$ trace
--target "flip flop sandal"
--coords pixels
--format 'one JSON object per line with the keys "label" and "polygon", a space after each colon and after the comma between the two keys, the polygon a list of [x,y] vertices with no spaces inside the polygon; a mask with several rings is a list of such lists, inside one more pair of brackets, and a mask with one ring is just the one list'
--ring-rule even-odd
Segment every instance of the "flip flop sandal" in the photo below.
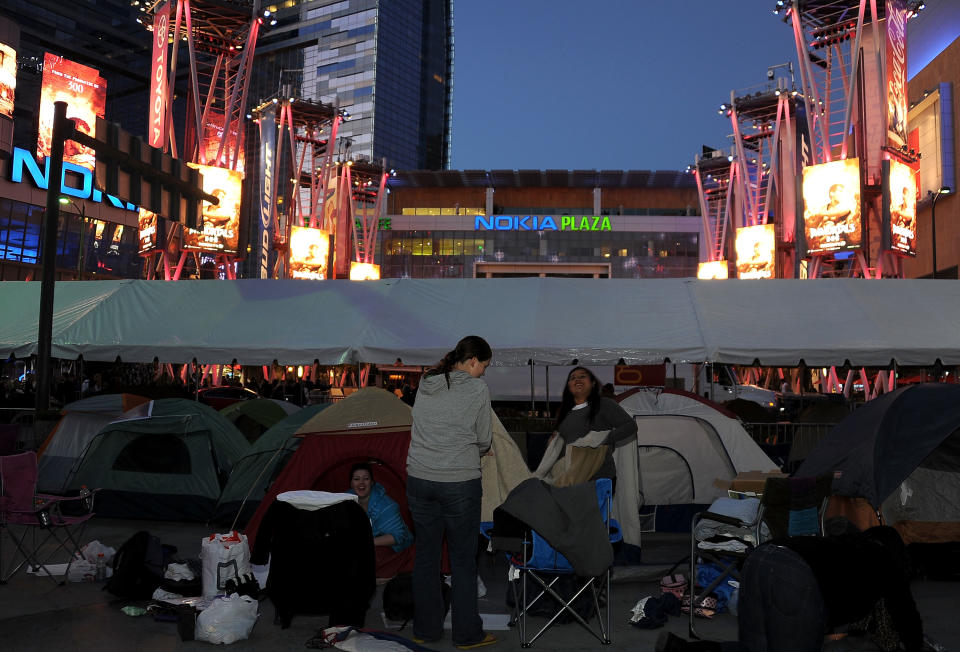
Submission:
{"label": "flip flop sandal", "polygon": [[497,637],[490,633],[487,633],[483,639],[474,643],[454,645],[456,648],[462,650],[466,650],[478,648],[494,644],[498,642]]}

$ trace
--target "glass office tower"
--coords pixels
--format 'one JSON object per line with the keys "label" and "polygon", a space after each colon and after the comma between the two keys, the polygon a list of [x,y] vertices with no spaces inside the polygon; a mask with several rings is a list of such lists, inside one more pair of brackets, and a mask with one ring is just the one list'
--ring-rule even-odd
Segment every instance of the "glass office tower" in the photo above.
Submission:
{"label": "glass office tower", "polygon": [[449,168],[453,54],[452,0],[286,0],[265,5],[264,29],[257,45],[251,95],[259,101],[282,94],[327,103],[337,102],[351,117],[340,127],[339,149],[349,143],[350,157],[378,162],[385,157],[388,167],[400,169],[444,169]]}

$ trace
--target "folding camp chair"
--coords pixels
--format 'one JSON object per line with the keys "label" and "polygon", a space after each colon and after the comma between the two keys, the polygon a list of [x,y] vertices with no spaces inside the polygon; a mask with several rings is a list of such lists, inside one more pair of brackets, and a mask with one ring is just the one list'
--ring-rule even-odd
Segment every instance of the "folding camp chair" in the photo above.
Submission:
{"label": "folding camp chair", "polygon": [[[35,451],[0,457],[0,542],[0,584],[5,584],[17,571],[26,566],[33,571],[42,571],[57,584],[64,584],[54,579],[47,566],[61,549],[69,555],[67,571],[80,552],[79,544],[87,521],[93,516],[93,492],[86,496],[67,497],[36,493],[37,461]],[[3,569],[2,531],[6,532],[16,549],[7,569]],[[60,508],[72,502],[80,515],[65,515]]]}
{"label": "folding camp chair", "polygon": [[[517,576],[518,582],[511,582],[514,601],[514,613],[510,624],[517,627],[522,648],[528,648],[566,613],[603,644],[610,644],[610,567],[600,576],[585,578],[576,576],[572,565],[564,556],[552,547],[534,530],[525,528],[517,553],[509,557],[511,564],[510,577]],[[603,478],[595,481],[600,513],[612,544],[622,539],[618,524],[610,518],[612,495],[612,484],[609,479]],[[556,610],[543,627],[531,636],[527,621],[528,613],[540,600],[545,598],[544,604],[552,603]],[[578,580],[571,597],[564,597],[558,592],[556,585],[561,576],[569,576]],[[574,604],[585,593],[591,598],[593,614],[585,618],[576,611]],[[597,620],[596,626],[591,626],[589,621],[595,616]],[[528,581],[532,582],[532,588],[528,592]],[[489,536],[489,526],[484,533]]]}
{"label": "folding camp chair", "polygon": [[[699,638],[694,624],[696,612],[701,611],[704,600],[722,584],[732,579],[739,581],[741,568],[746,558],[755,547],[766,540],[790,536],[823,536],[826,508],[831,492],[833,476],[828,474],[813,478],[767,478],[761,498],[722,498],[714,501],[709,510],[694,515],[691,526],[690,580],[689,601],[689,634],[691,638]],[[702,587],[697,587],[697,565],[713,563],[720,572]]]}

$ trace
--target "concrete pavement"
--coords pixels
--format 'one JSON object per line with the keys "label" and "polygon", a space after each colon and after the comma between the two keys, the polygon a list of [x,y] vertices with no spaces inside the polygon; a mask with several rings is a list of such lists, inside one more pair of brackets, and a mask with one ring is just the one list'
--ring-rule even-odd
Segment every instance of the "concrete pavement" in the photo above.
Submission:
{"label": "concrete pavement", "polygon": [[[106,652],[135,649],[139,652],[200,649],[208,643],[180,641],[174,623],[154,621],[151,616],[127,617],[119,609],[131,601],[117,599],[93,584],[71,583],[56,587],[49,579],[20,573],[0,590],[0,648],[11,651],[30,650],[74,650]],[[554,626],[534,646],[543,650],[652,650],[660,630],[640,630],[629,625],[630,609],[642,596],[659,594],[657,578],[688,551],[689,540],[683,535],[647,534],[644,543],[644,566],[632,567],[632,581],[616,581],[612,589],[611,612],[612,646],[604,647],[576,624]],[[84,542],[95,539],[117,548],[137,530],[145,529],[178,548],[178,556],[185,558],[199,555],[200,539],[214,530],[202,524],[146,522],[94,518],[84,537]],[[917,581],[913,588],[928,634],[951,650],[960,651],[960,632],[954,607],[960,600],[960,583]],[[267,600],[261,604],[261,615],[250,639],[233,644],[230,649],[261,651],[303,649],[306,641],[327,624],[327,616],[296,616],[287,631],[273,625],[273,607]],[[488,590],[487,596],[480,601],[480,611],[505,614],[506,564],[500,555],[485,555],[479,569]],[[736,638],[736,618],[723,613],[712,620],[697,619],[702,636],[731,641]],[[515,630],[495,632],[501,643],[487,649],[506,652],[521,649]],[[367,627],[384,628],[380,616],[380,588],[367,614]],[[686,618],[672,618],[665,628],[679,634],[686,634]],[[442,651],[455,650],[446,631],[446,638],[431,648]],[[11,546],[5,540],[2,551],[5,562],[12,556]],[[409,625],[400,635],[412,636]],[[323,588],[336,592],[336,586]],[[533,618],[534,625],[544,620]]]}

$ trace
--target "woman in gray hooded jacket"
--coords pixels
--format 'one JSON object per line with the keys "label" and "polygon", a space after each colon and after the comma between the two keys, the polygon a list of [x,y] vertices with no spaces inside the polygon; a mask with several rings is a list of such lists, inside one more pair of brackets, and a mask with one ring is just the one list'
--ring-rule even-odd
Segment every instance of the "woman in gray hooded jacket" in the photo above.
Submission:
{"label": "woman in gray hooded jacket", "polygon": [[491,407],[488,387],[481,378],[492,358],[492,352],[486,341],[476,335],[463,338],[421,381],[412,412],[413,422],[407,462],[407,497],[414,523],[416,551],[413,578],[415,609],[413,631],[415,640],[432,642],[441,639],[444,611],[440,585],[442,538],[446,535],[452,575],[452,639],[457,648],[468,649],[496,642],[496,638],[484,632],[478,609],[476,582],[476,557],[482,497],[480,458],[489,451],[492,440]]}

